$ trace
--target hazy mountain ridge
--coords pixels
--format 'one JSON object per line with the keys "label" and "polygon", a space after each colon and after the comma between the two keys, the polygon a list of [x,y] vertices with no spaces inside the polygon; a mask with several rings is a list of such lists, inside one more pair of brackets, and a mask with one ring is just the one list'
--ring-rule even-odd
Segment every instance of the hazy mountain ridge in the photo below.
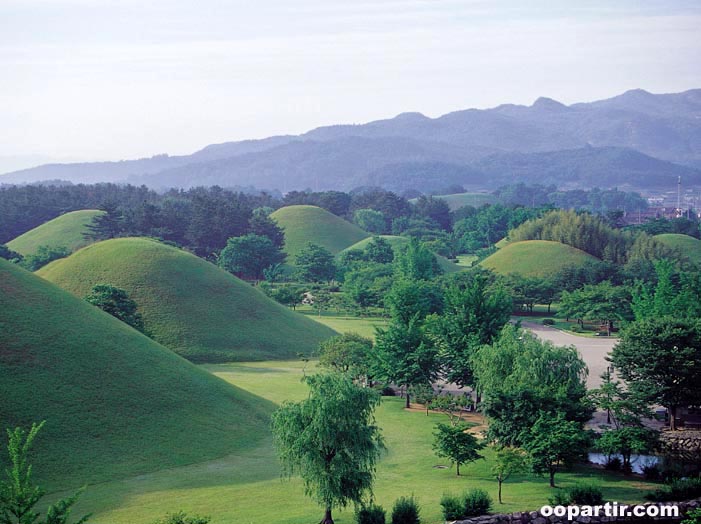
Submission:
{"label": "hazy mountain ridge", "polygon": [[396,190],[408,189],[431,190],[453,184],[493,186],[496,181],[544,181],[565,185],[627,185],[638,188],[664,186],[671,177],[684,175],[689,183],[698,184],[701,161],[701,88],[673,94],[652,94],[638,88],[606,100],[568,105],[542,96],[530,106],[507,104],[484,110],[466,109],[431,118],[418,113],[402,113],[396,117],[357,125],[338,125],[317,128],[299,136],[283,136],[210,145],[188,156],[158,155],[147,159],[113,162],[45,165],[0,176],[0,184],[63,178],[76,182],[127,181],[159,188],[217,184],[224,186],[247,185],[285,191],[308,188],[349,190],[362,185],[379,185]]}

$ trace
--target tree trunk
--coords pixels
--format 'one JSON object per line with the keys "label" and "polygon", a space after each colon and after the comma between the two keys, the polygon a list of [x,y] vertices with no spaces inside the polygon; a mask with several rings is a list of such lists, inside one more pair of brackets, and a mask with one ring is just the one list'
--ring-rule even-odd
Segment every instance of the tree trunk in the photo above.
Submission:
{"label": "tree trunk", "polygon": [[502,485],[503,481],[502,480],[498,480],[498,502],[501,504],[503,504],[502,497]]}
{"label": "tree trunk", "polygon": [[407,388],[406,395],[406,401],[405,408],[410,408],[410,395]]}
{"label": "tree trunk", "polygon": [[325,511],[325,513],[324,517],[320,523],[321,524],[334,524],[331,513],[331,508],[327,507]]}
{"label": "tree trunk", "polygon": [[676,427],[676,420],[677,406],[670,406],[669,410],[670,414],[670,430],[674,432],[677,428]]}
{"label": "tree trunk", "polygon": [[457,476],[460,476],[460,463],[458,462],[456,462],[456,472]]}
{"label": "tree trunk", "polygon": [[556,471],[554,467],[553,469],[552,466],[549,471],[550,481],[550,487],[554,488],[556,487],[554,481]]}

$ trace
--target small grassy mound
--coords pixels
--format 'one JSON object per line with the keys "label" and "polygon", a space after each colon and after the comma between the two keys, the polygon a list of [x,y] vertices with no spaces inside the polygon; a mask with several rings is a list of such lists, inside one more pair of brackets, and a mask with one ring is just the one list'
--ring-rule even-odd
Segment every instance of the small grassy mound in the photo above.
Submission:
{"label": "small grassy mound", "polygon": [[701,240],[695,238],[684,234],[661,234],[655,236],[656,239],[668,246],[679,250],[684,255],[688,257],[691,262],[701,267]]}
{"label": "small grassy mound", "polygon": [[541,240],[532,240],[509,243],[481,262],[483,266],[500,274],[519,274],[530,277],[543,277],[551,275],[567,267],[581,265],[590,260],[597,260],[595,257],[573,247],[558,242]]}
{"label": "small grassy mound", "polygon": [[47,420],[32,456],[35,473],[48,488],[65,488],[208,460],[255,447],[267,428],[272,404],[252,394],[234,387],[202,370],[104,312],[48,282],[4,260],[0,262],[0,429]]}
{"label": "small grassy mound", "polygon": [[[409,244],[410,240],[408,237],[389,235],[378,235],[383,239],[387,241],[391,246],[395,253]],[[466,269],[465,268],[440,255],[435,254],[438,263],[444,273],[452,273]],[[342,250],[341,253],[352,250],[364,250],[372,240],[372,237],[368,237]]]}
{"label": "small grassy mound", "polygon": [[65,247],[73,252],[93,242],[83,237],[83,233],[88,231],[86,226],[91,223],[93,218],[105,212],[97,210],[81,210],[67,213],[45,223],[23,234],[7,243],[8,247],[24,256],[33,255],[41,245],[53,247]]}
{"label": "small grassy mound", "polygon": [[[434,195],[433,198],[439,198],[446,201],[451,211],[454,211],[464,206],[480,207],[486,204],[493,204],[497,201],[493,194],[485,193],[456,193],[458,194],[442,195]],[[409,202],[415,202],[417,199],[413,199]]]}
{"label": "small grassy mound", "polygon": [[344,249],[369,236],[368,233],[351,223],[319,207],[307,205],[293,205],[276,210],[271,216],[285,232],[285,251],[288,255],[287,264],[294,264],[296,255],[310,242],[320,245],[335,255]]}
{"label": "small grassy mound", "polygon": [[122,238],[109,240],[88,246],[67,258],[56,261],[44,267],[37,274],[82,298],[97,284],[110,284],[125,290],[137,304],[143,316],[145,327],[155,340],[194,362],[216,362],[292,358],[299,352],[309,353],[321,341],[336,333],[318,324],[268,298],[257,289],[212,264],[184,251],[149,239],[137,238]]}

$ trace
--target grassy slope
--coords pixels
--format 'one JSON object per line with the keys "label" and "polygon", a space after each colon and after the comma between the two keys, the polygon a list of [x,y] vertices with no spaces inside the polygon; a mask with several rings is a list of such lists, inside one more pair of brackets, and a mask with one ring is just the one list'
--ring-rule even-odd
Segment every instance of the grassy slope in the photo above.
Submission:
{"label": "grassy slope", "polygon": [[[390,244],[395,252],[409,244],[410,240],[408,237],[389,235],[378,235]],[[441,269],[446,273],[450,273],[464,270],[464,268],[444,257],[436,254],[436,258]],[[364,250],[368,244],[372,241],[372,237],[368,237],[342,250],[341,252],[354,249]]]}
{"label": "grassy slope", "polygon": [[33,254],[39,246],[46,245],[53,247],[67,247],[71,252],[92,243],[83,237],[83,233],[88,231],[86,225],[92,222],[92,218],[104,212],[97,210],[81,210],[67,213],[45,223],[23,234],[7,243],[9,248],[25,256]]}
{"label": "grassy slope", "polygon": [[[133,479],[91,487],[85,495],[80,509],[95,512],[94,524],[147,524],[167,512],[182,509],[188,512],[210,515],[217,524],[306,524],[319,521],[322,513],[318,506],[303,495],[301,480],[280,481],[270,438],[266,439],[256,451],[245,456],[228,457],[213,462],[151,474]],[[406,412],[400,398],[385,398],[377,413],[377,421],[383,431],[388,450],[379,465],[375,493],[377,502],[389,510],[397,497],[415,494],[421,505],[422,522],[429,524],[441,523],[439,500],[444,492],[458,493],[469,488],[485,488],[496,500],[497,484],[489,473],[493,463],[492,452],[485,450],[486,459],[461,468],[462,476],[456,477],[453,469],[438,469],[433,466],[448,463],[436,457],[431,448],[433,428],[437,422],[448,422],[444,415],[419,411]],[[300,383],[302,363],[297,362],[206,365],[206,369],[230,382],[276,403],[304,398],[307,389]],[[606,499],[622,502],[640,501],[644,492],[655,487],[638,479],[631,479],[587,468],[580,468],[573,472],[557,474],[556,483],[566,488],[577,482],[594,483],[602,486]],[[554,493],[545,477],[516,476],[504,484],[504,505],[494,505],[498,512],[540,508]],[[333,514],[338,524],[350,524],[355,522],[350,508]],[[314,363],[308,363],[306,373],[313,371]]]}
{"label": "grassy slope", "polygon": [[[439,198],[446,201],[451,211],[454,211],[464,206],[468,206],[479,207],[485,204],[490,204],[494,203],[496,199],[493,195],[486,193],[459,193],[461,194],[441,195],[436,195],[432,198]],[[415,198],[410,201],[414,202]]]}
{"label": "grassy slope", "polygon": [[536,276],[540,277],[551,275],[565,267],[582,264],[588,260],[595,260],[595,257],[575,248],[557,242],[541,240],[532,240],[507,244],[496,252],[481,262],[483,266],[501,274],[518,273],[524,276]]}
{"label": "grassy slope", "polygon": [[320,245],[335,255],[347,247],[369,236],[369,234],[351,223],[319,207],[306,205],[293,205],[276,210],[271,216],[285,231],[285,250],[288,255],[287,264],[294,264],[296,255],[310,242]]}
{"label": "grassy slope", "polygon": [[695,238],[684,234],[661,234],[655,236],[656,239],[664,243],[670,247],[679,249],[681,253],[689,257],[689,260],[695,264],[701,266],[701,240]]}
{"label": "grassy slope", "polygon": [[307,353],[323,339],[333,336],[334,332],[275,302],[253,287],[212,264],[184,251],[148,239],[125,238],[109,240],[89,246],[64,259],[56,261],[41,269],[38,274],[80,297],[84,297],[95,284],[107,283],[125,289],[137,303],[143,315],[146,328],[157,341],[189,359],[199,362],[290,358],[298,352]]}
{"label": "grassy slope", "polygon": [[50,487],[67,487],[202,461],[255,447],[261,433],[266,431],[271,405],[266,401],[217,379],[107,314],[38,277],[0,259],[0,428],[29,425],[36,421],[46,420],[33,459],[36,475]]}

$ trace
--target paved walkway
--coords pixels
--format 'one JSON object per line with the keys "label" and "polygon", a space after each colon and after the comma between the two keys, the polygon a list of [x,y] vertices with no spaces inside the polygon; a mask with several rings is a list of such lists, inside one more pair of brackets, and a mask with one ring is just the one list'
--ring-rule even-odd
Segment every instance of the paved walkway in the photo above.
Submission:
{"label": "paved walkway", "polygon": [[563,332],[556,329],[532,322],[522,321],[521,325],[535,334],[543,340],[549,341],[559,346],[567,346],[572,345],[576,347],[589,369],[589,374],[587,380],[587,385],[589,389],[597,388],[601,383],[600,375],[605,371],[609,364],[605,359],[606,355],[611,351],[617,342],[617,339],[608,338],[604,337],[600,338],[586,337],[578,336]]}

